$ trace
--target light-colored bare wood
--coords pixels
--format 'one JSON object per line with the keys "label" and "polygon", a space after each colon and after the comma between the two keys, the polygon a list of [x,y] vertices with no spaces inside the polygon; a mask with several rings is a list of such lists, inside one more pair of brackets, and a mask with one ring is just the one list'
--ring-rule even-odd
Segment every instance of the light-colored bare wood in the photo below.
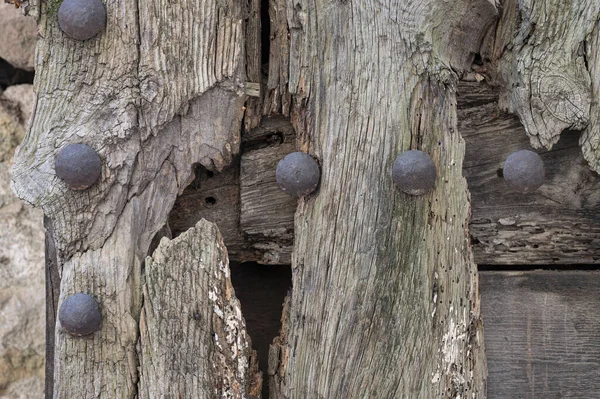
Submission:
{"label": "light-colored bare wood", "polygon": [[256,398],[260,396],[261,386],[261,377],[242,314],[241,307],[231,284],[227,251],[215,224],[203,220],[173,240],[163,239],[152,256],[147,258],[145,263],[144,300],[140,321],[140,398]]}
{"label": "light-colored bare wood", "polygon": [[534,271],[530,272],[483,272],[480,277],[481,307],[485,325],[485,338],[489,372],[488,389],[489,398],[559,399],[570,398],[595,398],[600,390],[600,364],[598,360],[600,353],[600,273],[596,271]]}

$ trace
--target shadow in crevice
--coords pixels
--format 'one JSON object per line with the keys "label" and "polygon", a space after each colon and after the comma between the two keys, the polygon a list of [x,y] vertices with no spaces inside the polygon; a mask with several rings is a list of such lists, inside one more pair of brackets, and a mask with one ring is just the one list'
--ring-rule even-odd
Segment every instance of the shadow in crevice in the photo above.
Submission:
{"label": "shadow in crevice", "polygon": [[284,298],[291,287],[291,270],[289,265],[262,265],[254,262],[240,263],[231,262],[230,266],[232,283],[237,297],[240,301],[248,333],[252,340],[252,347],[256,350],[260,368],[263,373],[263,399],[268,398],[268,377],[266,373],[268,369],[268,363],[269,345],[279,333],[281,326],[281,317],[283,309]]}

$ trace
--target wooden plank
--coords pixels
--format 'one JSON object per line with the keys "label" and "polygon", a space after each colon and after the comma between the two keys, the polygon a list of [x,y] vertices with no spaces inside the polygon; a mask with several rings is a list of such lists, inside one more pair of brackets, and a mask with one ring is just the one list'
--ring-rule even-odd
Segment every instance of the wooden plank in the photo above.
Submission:
{"label": "wooden plank", "polygon": [[216,225],[202,219],[196,226],[172,240],[163,239],[152,257],[146,258],[146,271],[144,288],[144,302],[140,319],[140,373],[139,398],[256,398],[260,396],[262,378],[242,314],[240,302],[235,295],[231,282],[227,252]]}
{"label": "wooden plank", "polygon": [[466,151],[463,173],[467,180],[471,194],[472,215],[470,225],[474,256],[477,263],[490,265],[495,264],[600,264],[600,180],[595,172],[591,170],[584,159],[578,143],[580,134],[576,132],[565,132],[559,142],[549,151],[538,151],[544,162],[547,179],[541,188],[531,194],[519,194],[508,189],[502,177],[502,168],[504,161],[512,152],[522,149],[531,149],[527,135],[517,117],[500,111],[494,89],[486,85],[472,82],[461,82],[459,89],[458,111],[459,129],[466,142]]}
{"label": "wooden plank", "polygon": [[274,118],[264,121],[261,128],[254,130],[243,138],[243,153],[241,157],[240,174],[240,192],[241,204],[240,225],[244,235],[255,249],[262,254],[259,263],[270,264],[290,264],[294,235],[294,214],[297,204],[297,199],[283,192],[276,183],[275,173],[278,162],[288,154],[296,150],[296,142],[293,129],[289,121],[284,118]]}
{"label": "wooden plank", "polygon": [[555,271],[499,272],[480,272],[481,307],[485,331],[484,336],[488,361],[489,376],[488,381],[488,395],[489,399],[514,398],[534,399],[571,398],[588,399],[598,397],[600,388],[600,271]]}

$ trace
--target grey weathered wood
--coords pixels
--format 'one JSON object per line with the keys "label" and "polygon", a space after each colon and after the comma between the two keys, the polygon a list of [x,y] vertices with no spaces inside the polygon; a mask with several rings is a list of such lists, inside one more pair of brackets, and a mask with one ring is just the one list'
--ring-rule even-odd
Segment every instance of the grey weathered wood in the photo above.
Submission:
{"label": "grey weathered wood", "polygon": [[[281,335],[273,346],[269,370],[271,398],[304,397],[326,398],[335,397],[441,397],[485,397],[486,369],[480,320],[476,270],[467,237],[469,206],[466,182],[462,176],[464,145],[456,126],[456,76],[446,65],[461,70],[476,50],[475,40],[459,40],[462,25],[468,16],[471,36],[480,37],[497,12],[489,1],[404,3],[288,1],[288,20],[291,36],[290,89],[293,99],[292,120],[301,148],[318,159],[322,168],[321,186],[315,194],[300,200],[295,218],[295,240],[292,260],[293,288],[287,304]],[[409,197],[394,188],[391,177],[391,165],[398,154],[412,148],[425,150],[435,160],[439,175],[435,191],[420,197]],[[425,57],[424,48],[436,49]]]}
{"label": "grey weathered wood", "polygon": [[140,398],[259,398],[262,379],[246,328],[240,304],[231,285],[229,264],[226,250],[216,225],[202,219],[195,226],[173,240],[163,239],[154,254],[145,260],[144,301],[140,319]]}
{"label": "grey weathered wood", "polygon": [[581,144],[584,156],[594,170],[600,171],[600,142],[598,102],[594,97],[600,85],[598,70],[600,63],[598,48],[598,20],[600,12],[600,2],[594,0],[572,1],[566,2],[559,0],[542,1],[528,0],[507,0],[502,3],[503,11],[494,35],[490,37],[485,54],[497,68],[497,75],[493,78],[504,88],[501,100],[502,108],[518,115],[530,137],[533,146],[550,148],[558,142],[561,132],[566,129],[583,129]]}
{"label": "grey weathered wood", "polygon": [[[291,264],[291,254],[293,246],[294,232],[294,214],[298,199],[285,193],[280,189],[275,180],[275,173],[278,162],[288,154],[295,151],[296,145],[296,138],[291,125],[288,120],[281,118],[273,118],[264,121],[260,128],[255,129],[244,136],[244,143],[240,166],[240,228],[252,248],[262,256],[256,261],[267,264]],[[256,148],[256,144],[273,143],[267,146]]]}
{"label": "grey weathered wood", "polygon": [[[58,309],[58,302],[60,294],[60,267],[57,256],[53,235],[54,235],[52,223],[50,219],[46,217],[44,219],[44,226],[46,230],[45,241],[45,268],[46,290],[46,326],[55,326]],[[54,360],[55,338],[55,333],[54,328],[46,328],[45,377],[45,399],[53,399]]]}
{"label": "grey weathered wood", "polygon": [[[524,195],[507,189],[501,174],[503,162],[514,150],[530,149],[529,138],[517,117],[501,111],[498,103],[499,89],[484,82],[462,82],[458,84],[457,113],[459,130],[467,145],[462,173],[466,177],[471,196],[472,212],[470,227],[475,263],[490,265],[538,264],[600,264],[600,214],[596,211],[600,203],[600,180],[583,159],[578,143],[580,134],[568,131],[552,150],[540,150],[546,169],[546,182],[538,191]],[[221,194],[222,210],[230,221],[218,223],[234,261],[256,261],[269,264],[289,264],[291,260],[293,220],[297,202],[280,191],[275,180],[275,168],[278,161],[287,153],[295,150],[295,145],[286,138],[294,133],[288,131],[289,125],[284,119],[272,118],[264,121],[262,126],[247,133],[243,139],[240,176],[241,196]],[[189,228],[201,217],[210,217],[203,200],[213,193],[213,182],[193,184],[178,200],[171,218],[177,218],[179,232]],[[222,175],[214,178],[225,180],[220,184],[235,184]],[[244,235],[240,234],[239,224]]]}
{"label": "grey weathered wood", "polygon": [[463,172],[468,182],[471,195],[472,211],[470,230],[476,263],[489,265],[516,264],[587,264],[600,263],[600,179],[585,161],[578,144],[580,134],[576,132],[566,132],[552,150],[539,150],[545,166],[546,176],[544,185],[533,193],[522,194],[509,190],[503,180],[501,172],[504,161],[512,152],[522,149],[531,149],[525,129],[516,117],[502,112],[497,102],[497,88],[490,87],[485,83],[463,83],[459,87],[458,111],[459,129],[467,144]]}
{"label": "grey weathered wood", "polygon": [[[242,3],[234,1],[193,0],[179,2],[175,8],[169,1],[150,1],[138,4],[119,0],[106,1],[107,28],[91,41],[77,42],[66,37],[57,26],[56,7],[42,7],[39,20],[41,36],[37,49],[36,82],[37,102],[27,134],[16,156],[12,187],[24,199],[43,210],[52,220],[61,278],[60,304],[68,295],[81,291],[91,294],[99,301],[103,317],[102,330],[90,337],[82,339],[70,337],[57,324],[54,364],[54,397],[134,397],[137,391],[139,359],[136,346],[139,338],[139,316],[142,304],[142,265],[153,237],[165,224],[177,195],[183,192],[193,178],[193,164],[199,163],[212,170],[223,169],[238,151],[245,93],[244,21],[245,9]],[[104,165],[101,181],[84,192],[71,192],[54,175],[53,162],[58,149],[70,142],[83,142],[98,150]]]}
{"label": "grey weathered wood", "polygon": [[484,272],[480,274],[481,306],[485,327],[485,339],[489,373],[488,386],[489,399],[514,398],[534,399],[595,398],[600,390],[600,307],[600,271],[534,271],[530,272]]}

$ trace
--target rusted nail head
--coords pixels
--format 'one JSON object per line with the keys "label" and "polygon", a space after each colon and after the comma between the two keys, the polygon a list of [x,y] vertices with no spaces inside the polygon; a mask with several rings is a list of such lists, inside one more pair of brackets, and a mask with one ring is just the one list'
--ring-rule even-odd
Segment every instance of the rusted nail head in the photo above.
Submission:
{"label": "rusted nail head", "polygon": [[62,328],[72,335],[77,336],[83,336],[91,334],[99,330],[102,320],[102,316],[97,301],[92,297],[83,293],[77,293],[70,296],[64,300],[59,309],[58,317]]}
{"label": "rusted nail head", "polygon": [[276,180],[282,190],[288,194],[300,197],[307,195],[314,191],[318,186],[320,178],[320,170],[316,161],[308,154],[301,152],[294,152],[285,156],[278,164],[276,171]]}
{"label": "rusted nail head", "polygon": [[100,178],[102,167],[102,163],[100,158],[96,151],[89,146],[84,144],[69,144],[60,151],[55,160],[55,167],[56,175],[66,183],[72,190],[83,190],[93,185]]}
{"label": "rusted nail head", "polygon": [[392,172],[393,181],[400,190],[411,195],[422,195],[434,188],[437,175],[435,164],[429,155],[419,150],[410,150],[403,153],[397,157],[393,165]]}
{"label": "rusted nail head", "polygon": [[69,36],[74,39],[83,41],[91,38],[97,35],[106,26],[106,11],[104,5],[98,0],[64,0],[60,6],[58,12],[58,20],[60,28]]}
{"label": "rusted nail head", "polygon": [[535,152],[527,150],[521,150],[513,153],[505,160],[503,171],[503,176],[505,181],[509,188],[524,193],[528,193],[536,190],[543,184],[545,176],[544,164],[540,156]]}

